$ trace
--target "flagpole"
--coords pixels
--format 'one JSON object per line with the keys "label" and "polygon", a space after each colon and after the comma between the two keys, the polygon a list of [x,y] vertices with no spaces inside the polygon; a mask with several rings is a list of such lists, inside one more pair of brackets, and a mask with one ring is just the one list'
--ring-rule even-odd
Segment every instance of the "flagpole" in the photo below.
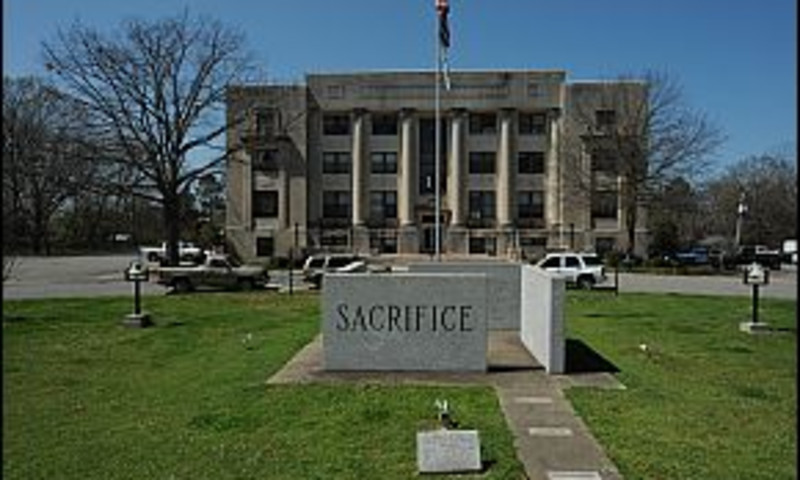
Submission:
{"label": "flagpole", "polygon": [[441,244],[440,229],[441,208],[440,185],[441,139],[440,110],[441,109],[440,86],[441,57],[442,49],[439,36],[440,21],[437,14],[435,32],[436,58],[435,83],[435,170],[434,174],[435,202],[435,261],[441,262]]}

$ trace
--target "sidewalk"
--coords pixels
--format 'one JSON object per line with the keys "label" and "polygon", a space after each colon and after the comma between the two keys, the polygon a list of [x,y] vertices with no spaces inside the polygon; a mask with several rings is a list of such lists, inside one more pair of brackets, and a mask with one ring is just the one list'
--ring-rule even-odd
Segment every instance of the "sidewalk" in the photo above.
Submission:
{"label": "sidewalk", "polygon": [[327,372],[322,370],[322,336],[317,336],[278,372],[268,380],[269,384],[362,382],[388,384],[420,384],[425,385],[472,384],[493,386],[498,396],[500,405],[514,438],[518,457],[524,466],[527,478],[534,480],[614,480],[622,478],[583,422],[575,413],[563,393],[562,388],[582,384],[619,386],[609,374],[571,375],[548,376],[523,347],[515,332],[490,332],[488,353],[489,371],[485,373],[418,372]]}

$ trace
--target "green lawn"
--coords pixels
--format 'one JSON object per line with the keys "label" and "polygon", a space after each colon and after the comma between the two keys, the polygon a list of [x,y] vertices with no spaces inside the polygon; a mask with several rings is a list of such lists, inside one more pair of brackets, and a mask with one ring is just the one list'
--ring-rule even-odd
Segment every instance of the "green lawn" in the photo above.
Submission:
{"label": "green lawn", "polygon": [[318,332],[319,296],[312,294],[289,296],[257,291],[253,293],[217,293],[145,298],[143,308],[153,314],[158,327],[147,329],[126,329],[121,325],[123,316],[131,311],[131,298],[3,302],[3,472],[5,478],[112,479],[320,479],[409,478],[416,475],[415,431],[429,427],[435,415],[434,399],[447,397],[463,427],[480,429],[484,460],[491,463],[489,474],[479,477],[496,479],[521,478],[522,467],[515,457],[512,439],[491,388],[427,388],[359,386],[265,386],[265,381]]}
{"label": "green lawn", "polygon": [[[738,322],[750,320],[749,298],[717,298],[665,295],[621,295],[617,297],[595,293],[570,292],[567,308],[569,336],[585,343],[619,368],[618,379],[628,387],[620,392],[570,388],[568,397],[627,480],[636,479],[797,479],[796,302],[766,299],[761,302],[760,319],[787,331],[769,335],[747,335],[738,331]],[[640,344],[648,344],[649,354],[640,349]]]}
{"label": "green lawn", "polygon": [[[489,474],[478,478],[519,479],[523,473],[493,391],[488,388],[446,388],[351,386],[265,386],[265,381],[318,332],[318,295],[257,293],[217,293],[145,298],[145,309],[154,314],[158,327],[141,330],[123,328],[120,321],[131,308],[130,298],[3,302],[3,472],[6,478],[191,479],[260,478],[311,479],[410,478],[415,476],[415,431],[430,425],[436,398],[448,398],[462,426],[480,429],[484,460],[490,462]],[[608,391],[574,388],[567,395],[627,479],[796,479],[796,303],[763,299],[760,318],[789,332],[753,337],[739,332],[737,323],[750,319],[748,298],[710,298],[664,295],[611,295],[595,292],[569,292],[567,309],[569,337],[580,340],[617,366],[626,391]],[[647,343],[649,355],[638,348]]]}

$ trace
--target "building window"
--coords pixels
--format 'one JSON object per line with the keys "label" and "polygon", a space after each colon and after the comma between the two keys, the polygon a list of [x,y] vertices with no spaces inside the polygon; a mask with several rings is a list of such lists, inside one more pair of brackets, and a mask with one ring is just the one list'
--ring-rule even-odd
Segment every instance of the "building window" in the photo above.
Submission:
{"label": "building window", "polygon": [[349,115],[340,113],[336,114],[323,114],[323,135],[350,135],[350,119]]}
{"label": "building window", "polygon": [[392,113],[386,113],[382,114],[372,114],[372,135],[397,135],[398,131],[398,124],[397,115]]}
{"label": "building window", "polygon": [[484,254],[495,255],[496,251],[496,243],[494,237],[471,237],[469,240],[469,254]]}
{"label": "building window", "polygon": [[278,216],[279,204],[279,196],[277,191],[254,191],[252,198],[252,209],[254,218],[275,218]]}
{"label": "building window", "polygon": [[278,159],[278,154],[277,150],[263,150],[257,152],[254,157],[252,166],[253,170],[268,173],[273,173],[279,171]]}
{"label": "building window", "polygon": [[395,191],[372,191],[370,194],[370,219],[380,223],[384,220],[389,219],[393,219],[397,217],[397,195]]}
{"label": "building window", "polygon": [[278,111],[271,109],[259,109],[254,112],[255,130],[256,135],[268,138],[274,137],[278,129],[279,119]]}
{"label": "building window", "polygon": [[469,152],[469,174],[491,174],[495,173],[496,153],[494,152]]}
{"label": "building window", "polygon": [[596,126],[600,129],[606,129],[614,127],[616,124],[616,111],[611,109],[603,109],[595,111],[595,120]]}
{"label": "building window", "polygon": [[618,194],[616,190],[598,190],[593,193],[592,200],[591,214],[593,219],[597,218],[610,219],[617,219],[618,213]]}
{"label": "building window", "polygon": [[520,219],[543,218],[544,214],[544,192],[540,191],[520,191],[518,194],[518,215]]}
{"label": "building window", "polygon": [[274,254],[274,239],[271,237],[257,237],[256,240],[256,257],[272,257]]}
{"label": "building window", "polygon": [[617,170],[617,159],[614,151],[609,149],[595,149],[591,155],[591,168],[593,172],[598,172],[615,173]]}
{"label": "building window", "polygon": [[523,174],[545,174],[545,163],[544,152],[528,151],[522,151],[518,153],[518,173]]}
{"label": "building window", "polygon": [[527,247],[533,248],[538,247],[546,247],[547,243],[547,238],[545,237],[525,236],[521,236],[519,240],[520,246],[524,248]]}
{"label": "building window", "polygon": [[342,219],[350,217],[350,204],[351,196],[349,191],[323,191],[323,217]]}
{"label": "building window", "polygon": [[486,226],[491,224],[495,217],[495,191],[470,191],[469,196],[469,217],[472,224],[476,226]]}
{"label": "building window", "polygon": [[397,253],[397,235],[393,232],[371,231],[370,234],[370,249],[380,254],[393,254]]}
{"label": "building window", "polygon": [[322,246],[329,247],[345,247],[349,245],[349,241],[347,233],[335,232],[324,232],[321,237],[320,242]]}
{"label": "building window", "polygon": [[479,135],[495,134],[497,130],[497,117],[495,113],[471,113],[469,116],[469,134]]}
{"label": "building window", "polygon": [[547,128],[547,117],[545,113],[520,113],[518,119],[518,131],[520,135],[542,135],[546,134]]}
{"label": "building window", "polygon": [[371,173],[376,174],[397,174],[397,152],[371,152]]}
{"label": "building window", "polygon": [[346,174],[350,173],[350,169],[351,159],[350,152],[323,152],[323,173],[330,174]]}

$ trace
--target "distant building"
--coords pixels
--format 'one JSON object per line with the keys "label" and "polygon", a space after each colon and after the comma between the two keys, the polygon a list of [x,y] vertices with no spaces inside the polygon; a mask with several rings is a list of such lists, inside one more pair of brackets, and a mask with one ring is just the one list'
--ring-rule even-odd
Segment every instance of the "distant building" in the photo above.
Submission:
{"label": "distant building", "polygon": [[[227,238],[244,259],[285,257],[295,244],[302,251],[346,251],[379,255],[433,254],[435,233],[435,161],[434,72],[405,72],[388,72],[308,75],[304,86],[237,86],[229,88],[227,116],[242,121],[227,133],[228,148],[235,152],[227,166]],[[626,214],[619,193],[625,186],[610,149],[601,148],[606,131],[619,121],[620,111],[606,100],[605,92],[626,90],[644,96],[642,83],[567,82],[564,71],[530,71],[451,72],[451,90],[441,90],[441,196],[442,254],[449,257],[474,255],[538,257],[547,250],[566,249],[604,251],[627,248]],[[646,252],[645,212],[639,205],[636,230],[636,252]],[[589,124],[579,121],[578,112],[592,112]]]}

